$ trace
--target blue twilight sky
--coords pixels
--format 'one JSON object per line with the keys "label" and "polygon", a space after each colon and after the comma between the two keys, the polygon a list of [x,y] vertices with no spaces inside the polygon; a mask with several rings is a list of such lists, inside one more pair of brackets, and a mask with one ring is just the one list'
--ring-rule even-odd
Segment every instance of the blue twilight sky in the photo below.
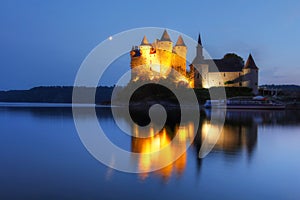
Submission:
{"label": "blue twilight sky", "polygon": [[[110,36],[129,29],[146,26],[163,27],[179,31],[196,39],[200,31],[203,45],[213,58],[219,58],[228,52],[234,52],[246,59],[251,52],[260,70],[259,84],[271,83],[278,84],[300,84],[299,56],[300,50],[300,1],[296,0],[268,1],[255,0],[249,1],[219,1],[215,0],[199,1],[164,1],[160,0],[142,1],[77,1],[55,0],[51,1],[29,0],[24,1],[6,0],[0,0],[0,57],[1,61],[0,90],[17,89],[26,89],[34,86],[45,85],[72,85],[77,71],[82,61],[95,46]],[[115,69],[122,71],[129,69],[129,63],[124,62],[114,63],[114,69],[107,72],[101,84],[112,85],[118,76]],[[121,60],[129,60],[124,55]]]}

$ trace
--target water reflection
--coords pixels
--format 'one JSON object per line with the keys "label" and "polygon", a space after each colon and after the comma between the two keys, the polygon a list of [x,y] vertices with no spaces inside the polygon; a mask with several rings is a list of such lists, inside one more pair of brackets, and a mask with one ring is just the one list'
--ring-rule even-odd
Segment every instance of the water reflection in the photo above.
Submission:
{"label": "water reflection", "polygon": [[[188,144],[192,142],[194,138],[194,127],[193,123],[188,123],[180,126],[178,124],[174,124],[174,127],[165,126],[158,134],[150,133],[153,135],[148,138],[144,138],[132,137],[131,142],[131,151],[137,153],[142,153],[146,154],[146,156],[141,157],[138,165],[140,170],[145,170],[150,169],[154,166],[159,166],[163,160],[169,160],[175,157],[179,152],[185,152],[176,160],[171,164],[161,169],[156,171],[155,174],[161,175],[166,181],[172,174],[173,171],[178,175],[182,174],[186,166],[187,154],[185,150]],[[155,159],[149,155],[148,157],[147,154],[164,149],[162,148],[167,148],[167,153]],[[138,175],[143,179],[147,178],[149,175],[149,173],[143,173]],[[139,134],[138,129],[134,127],[133,129],[134,135],[138,136]],[[175,135],[174,133],[178,134],[178,137],[174,137]]]}
{"label": "water reflection", "polygon": [[[187,146],[188,142],[193,142],[191,147],[192,151],[188,151],[182,154],[176,161],[164,168],[154,172],[153,173],[163,178],[163,180],[168,180],[174,174],[178,176],[182,175],[186,168],[187,164],[188,153],[194,152],[193,158],[197,160],[198,168],[201,171],[201,165],[205,160],[200,159],[198,155],[201,146],[205,138],[212,142],[217,141],[213,149],[213,153],[223,155],[226,157],[231,156],[237,159],[241,154],[245,153],[250,160],[255,152],[258,138],[258,127],[280,125],[284,126],[289,125],[299,125],[300,119],[300,112],[286,111],[228,111],[225,113],[221,111],[217,114],[221,116],[225,114],[225,123],[220,135],[214,134],[218,132],[219,124],[212,124],[210,120],[210,111],[201,112],[201,119],[198,125],[188,121],[184,122],[179,127],[180,121],[180,112],[175,109],[168,110],[168,118],[165,127],[157,134],[150,132],[151,137],[147,138],[137,138],[140,134],[145,135],[145,133],[140,133],[135,125],[131,127],[133,137],[130,137],[129,140],[124,140],[120,143],[129,143],[129,148],[132,152],[145,154],[153,152],[166,148],[168,153],[161,157],[154,158],[149,156],[143,156],[137,161],[139,169],[144,170],[150,169],[153,166],[159,166],[162,160],[169,160],[178,152],[182,152]],[[26,114],[30,113],[32,117],[43,118],[51,118],[59,116],[65,118],[72,118],[72,112],[70,108],[1,108],[1,112],[16,112]],[[113,119],[110,108],[96,108],[97,114],[100,123],[106,123],[113,122]],[[133,111],[131,114],[138,124],[142,123],[148,119],[147,113],[139,111]],[[117,128],[115,124],[111,123],[108,127],[112,136]],[[89,119],[89,112],[84,112],[85,108],[82,108],[82,116]],[[126,124],[126,119],[122,117],[123,110],[120,108],[119,116],[116,117],[124,120]],[[141,179],[146,179],[150,173],[139,174]],[[117,134],[110,139],[118,138]],[[208,134],[209,130],[213,130]],[[174,137],[177,133],[178,137]]]}
{"label": "water reflection", "polygon": [[[193,139],[192,146],[177,160],[163,169],[151,173],[139,174],[122,173],[107,167],[96,161],[86,150],[79,139],[73,122],[71,109],[57,108],[8,108],[0,107],[1,138],[0,142],[1,172],[1,185],[0,199],[14,199],[35,198],[39,196],[44,199],[63,198],[77,199],[83,197],[90,199],[134,199],[138,196],[142,196],[148,199],[156,199],[158,190],[161,198],[176,198],[180,195],[188,199],[194,199],[199,198],[199,194],[205,199],[231,199],[237,197],[252,199],[285,199],[291,197],[298,199],[300,195],[298,188],[300,178],[299,173],[299,139],[300,111],[229,111],[220,115],[226,114],[226,120],[223,130],[212,152],[205,159],[199,159],[198,153],[209,128],[215,129],[217,124],[211,124],[209,111],[201,112],[201,121],[197,125],[186,120],[180,128],[177,111],[170,111],[170,118],[159,134],[143,139],[126,135],[117,127],[111,113],[110,108],[97,108],[99,123],[104,127],[106,135],[116,144],[129,151],[138,152],[150,152],[169,147],[166,157],[154,158],[150,159],[146,156],[139,159],[132,157],[130,161],[137,164],[142,170],[158,164],[164,159],[174,156],[174,152],[181,150]],[[84,109],[80,116],[88,121],[91,117]],[[179,137],[173,145],[168,145],[174,140],[176,131]],[[130,129],[138,136],[133,125]],[[142,115],[132,114],[143,120]],[[193,136],[193,129],[198,131]],[[212,140],[215,135],[211,134]]]}
{"label": "water reflection", "polygon": [[[226,114],[226,122],[222,130],[220,136],[219,134],[220,124],[211,124],[209,112],[202,116],[198,129],[195,134],[194,123],[190,122],[182,124],[179,128],[179,122],[170,123],[162,130],[157,134],[152,133],[150,138],[142,138],[132,137],[131,144],[131,148],[132,152],[143,153],[150,153],[167,147],[174,138],[174,134],[178,134],[179,138],[175,143],[177,145],[170,145],[168,157],[172,157],[174,153],[182,150],[182,148],[186,148],[187,141],[194,140],[192,147],[196,149],[196,155],[198,155],[199,151],[204,139],[206,139],[208,143],[215,144],[213,150],[217,152],[222,152],[226,155],[238,154],[245,150],[250,158],[254,151],[256,146],[257,140],[258,124],[254,118],[248,117],[252,115],[237,115],[231,112],[223,113],[220,112],[220,116]],[[185,152],[178,160],[166,167],[154,173],[161,175],[165,180],[171,177],[173,171],[176,175],[181,175],[186,167],[187,152]],[[143,159],[138,161],[140,169],[150,169],[152,165],[158,165],[161,160],[167,158],[161,158],[154,160],[150,160],[150,157],[143,157]],[[133,127],[133,133],[137,136],[142,133],[135,132],[139,129]],[[142,179],[148,178],[149,174],[145,173],[140,175]],[[201,159],[197,156],[196,157],[199,169],[201,165]]]}
{"label": "water reflection", "polygon": [[[216,150],[220,150],[224,152],[229,154],[236,153],[245,149],[247,150],[249,157],[255,148],[257,142],[258,126],[261,121],[256,118],[263,115],[257,115],[257,112],[242,111],[227,111],[225,114],[225,123],[223,127],[222,131],[214,148]],[[201,127],[201,132],[202,138],[208,137],[209,138],[214,136],[208,136],[207,133],[210,128],[216,128],[216,125],[211,125],[209,120],[210,116],[209,110],[206,113],[206,117],[203,121]]]}

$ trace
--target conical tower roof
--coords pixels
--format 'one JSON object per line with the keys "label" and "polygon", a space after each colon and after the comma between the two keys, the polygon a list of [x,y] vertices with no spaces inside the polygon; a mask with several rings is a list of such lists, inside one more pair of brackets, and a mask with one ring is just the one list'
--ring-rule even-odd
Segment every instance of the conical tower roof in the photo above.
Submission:
{"label": "conical tower roof", "polygon": [[198,44],[202,46],[202,43],[200,34],[199,32],[198,39]]}
{"label": "conical tower roof", "polygon": [[150,44],[147,39],[146,36],[144,36],[141,42],[141,45],[150,45]]}
{"label": "conical tower roof", "polygon": [[170,41],[171,42],[170,36],[169,35],[165,29],[160,40],[161,41]]}
{"label": "conical tower roof", "polygon": [[249,54],[249,56],[245,65],[244,68],[253,69],[258,69],[258,67],[257,67],[251,54]]}
{"label": "conical tower roof", "polygon": [[181,35],[179,35],[178,39],[175,45],[176,46],[186,46]]}

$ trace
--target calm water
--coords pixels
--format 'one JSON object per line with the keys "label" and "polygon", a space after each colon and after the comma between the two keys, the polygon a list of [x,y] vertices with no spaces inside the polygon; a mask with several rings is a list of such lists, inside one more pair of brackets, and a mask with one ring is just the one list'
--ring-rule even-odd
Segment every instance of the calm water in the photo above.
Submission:
{"label": "calm water", "polygon": [[[221,135],[212,152],[205,159],[199,159],[198,154],[202,141],[208,128],[214,129],[214,125],[210,124],[209,113],[201,113],[201,121],[196,136],[191,134],[194,125],[186,121],[183,128],[178,128],[175,114],[162,131],[153,138],[143,139],[132,138],[122,133],[116,126],[109,108],[102,108],[97,111],[100,123],[107,132],[111,141],[125,149],[135,152],[147,152],[152,151],[171,141],[174,136],[174,131],[180,134],[182,144],[195,137],[194,143],[176,162],[158,171],[141,174],[130,174],[121,172],[108,168],[92,157],[82,144],[75,129],[71,110],[67,108],[12,108],[0,107],[0,199],[169,199],[300,199],[300,111],[234,111],[226,113],[226,122]],[[145,160],[136,160],[143,169],[158,164],[160,160],[149,162]],[[170,155],[179,149],[182,145],[172,147]],[[157,146],[157,140],[161,145]]]}

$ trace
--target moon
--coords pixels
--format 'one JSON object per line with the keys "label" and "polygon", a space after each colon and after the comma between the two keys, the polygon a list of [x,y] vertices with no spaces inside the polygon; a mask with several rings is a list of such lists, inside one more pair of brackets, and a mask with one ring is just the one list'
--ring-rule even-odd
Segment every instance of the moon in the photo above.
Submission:
{"label": "moon", "polygon": [[113,39],[112,36],[108,36],[110,37],[107,39],[112,40]]}

